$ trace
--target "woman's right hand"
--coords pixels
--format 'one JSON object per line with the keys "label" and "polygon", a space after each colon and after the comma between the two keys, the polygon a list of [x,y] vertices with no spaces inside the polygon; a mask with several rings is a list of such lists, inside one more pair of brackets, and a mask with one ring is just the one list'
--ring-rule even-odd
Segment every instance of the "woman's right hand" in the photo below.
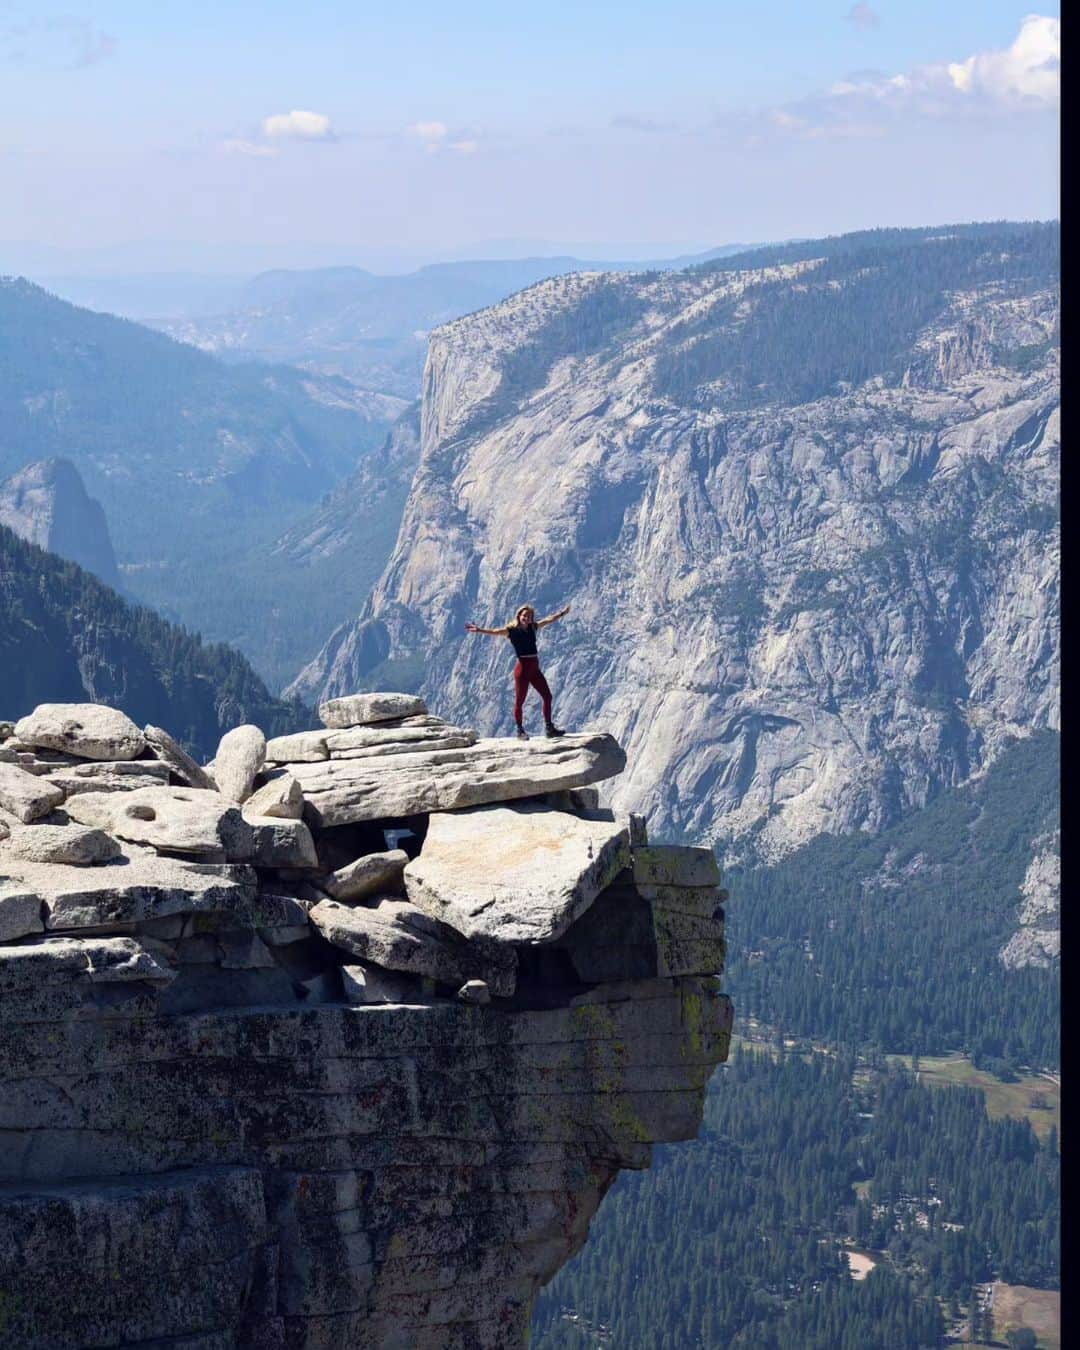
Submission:
{"label": "woman's right hand", "polygon": [[471,621],[467,621],[465,625],[466,632],[475,633],[479,631],[478,625]]}

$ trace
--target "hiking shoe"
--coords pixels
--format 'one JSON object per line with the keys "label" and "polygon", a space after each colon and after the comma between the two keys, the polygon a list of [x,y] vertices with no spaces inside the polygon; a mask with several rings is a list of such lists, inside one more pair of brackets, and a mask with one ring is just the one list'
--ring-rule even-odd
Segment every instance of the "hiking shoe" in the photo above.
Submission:
{"label": "hiking shoe", "polygon": [[558,728],[554,723],[548,722],[545,727],[545,735],[549,738],[555,738],[565,736],[564,730]]}
{"label": "hiking shoe", "polygon": [[517,739],[522,740],[529,740],[530,738],[528,734],[523,727],[519,726],[516,733]]}

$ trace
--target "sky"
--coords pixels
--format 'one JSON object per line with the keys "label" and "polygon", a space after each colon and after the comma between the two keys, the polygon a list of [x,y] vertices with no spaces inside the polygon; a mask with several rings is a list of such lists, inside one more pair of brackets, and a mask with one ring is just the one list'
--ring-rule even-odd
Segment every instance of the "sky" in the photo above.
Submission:
{"label": "sky", "polygon": [[566,251],[591,257],[659,257],[724,244],[812,236],[871,226],[1058,215],[1059,7],[994,0],[791,0],[552,1],[527,7],[489,0],[412,0],[406,5],[346,2],[100,0],[84,9],[0,0],[0,270],[250,270],[255,266],[354,263],[391,268],[444,258]]}

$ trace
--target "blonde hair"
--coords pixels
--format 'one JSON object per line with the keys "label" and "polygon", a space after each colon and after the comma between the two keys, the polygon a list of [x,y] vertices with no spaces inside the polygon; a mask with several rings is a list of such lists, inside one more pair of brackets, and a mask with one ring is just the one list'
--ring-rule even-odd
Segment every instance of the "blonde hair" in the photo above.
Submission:
{"label": "blonde hair", "polygon": [[509,626],[518,626],[522,613],[527,610],[535,616],[535,607],[530,604],[523,604],[516,610],[514,619]]}

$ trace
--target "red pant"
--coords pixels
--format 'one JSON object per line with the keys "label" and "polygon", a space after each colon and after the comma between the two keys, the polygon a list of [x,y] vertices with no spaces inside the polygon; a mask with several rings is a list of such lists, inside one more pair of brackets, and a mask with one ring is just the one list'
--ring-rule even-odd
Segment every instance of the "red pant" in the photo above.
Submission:
{"label": "red pant", "polygon": [[552,697],[550,689],[540,667],[538,657],[524,657],[518,660],[514,669],[515,697],[514,716],[516,724],[521,725],[524,705],[530,684],[541,696],[542,700],[544,721],[548,724],[552,719]]}

